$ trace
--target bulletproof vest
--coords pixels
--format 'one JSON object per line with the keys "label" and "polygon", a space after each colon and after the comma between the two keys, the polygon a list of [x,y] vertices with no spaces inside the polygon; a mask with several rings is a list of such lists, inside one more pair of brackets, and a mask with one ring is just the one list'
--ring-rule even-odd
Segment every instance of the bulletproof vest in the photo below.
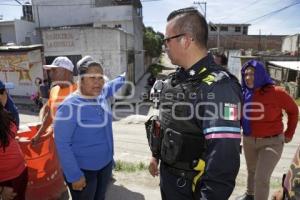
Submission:
{"label": "bulletproof vest", "polygon": [[197,100],[197,93],[198,88],[194,87],[199,84],[194,81],[192,82],[185,82],[177,83],[173,76],[172,78],[167,81],[162,91],[160,99],[161,106],[160,109],[160,119],[162,129],[171,128],[183,134],[201,135],[202,131],[201,127],[196,122],[194,117],[195,111],[194,105]]}
{"label": "bulletproof vest", "polygon": [[162,160],[171,165],[180,162],[193,162],[203,157],[203,154],[205,150],[205,140],[202,128],[201,123],[197,123],[195,116],[196,109],[195,108],[196,104],[199,100],[197,93],[201,92],[201,86],[203,78],[210,73],[209,71],[203,76],[197,76],[193,79],[187,79],[183,81],[178,81],[174,73],[169,80],[165,83],[160,96],[160,122],[163,135],[161,155]]}

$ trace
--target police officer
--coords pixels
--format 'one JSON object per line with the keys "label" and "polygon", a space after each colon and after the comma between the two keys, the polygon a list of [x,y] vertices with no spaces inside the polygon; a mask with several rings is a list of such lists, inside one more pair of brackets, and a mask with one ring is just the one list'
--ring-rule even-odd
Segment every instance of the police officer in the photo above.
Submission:
{"label": "police officer", "polygon": [[[223,68],[215,63],[213,57],[207,51],[208,27],[205,18],[194,8],[186,8],[173,11],[168,17],[164,42],[165,48],[172,63],[181,67],[164,82],[160,96],[159,126],[161,137],[158,151],[152,153],[152,157],[150,161],[149,170],[152,176],[160,175],[160,185],[162,200],[181,200],[200,199],[217,200],[228,199],[234,189],[236,177],[238,173],[240,164],[239,150],[240,146],[240,124],[239,120],[241,97],[241,90],[237,79]],[[157,169],[160,161],[160,173]]]}

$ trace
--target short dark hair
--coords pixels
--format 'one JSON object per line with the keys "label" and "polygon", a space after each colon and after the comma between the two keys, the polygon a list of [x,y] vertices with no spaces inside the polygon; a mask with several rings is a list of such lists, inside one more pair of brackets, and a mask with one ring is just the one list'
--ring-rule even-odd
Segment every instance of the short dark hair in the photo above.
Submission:
{"label": "short dark hair", "polygon": [[218,57],[219,57],[221,61],[221,65],[227,65],[228,64],[228,60],[225,54],[223,52],[222,54],[218,53],[213,56]]}
{"label": "short dark hair", "polygon": [[196,8],[192,7],[186,7],[188,8],[179,9],[172,12],[171,12],[167,18],[168,23],[172,19],[176,18],[175,29],[178,33],[187,33],[191,34],[192,38],[200,45],[201,45],[206,48],[207,47],[208,35],[208,26],[205,18],[204,17]]}
{"label": "short dark hair", "polygon": [[1,89],[0,90],[0,95],[3,95],[6,90],[5,88]]}

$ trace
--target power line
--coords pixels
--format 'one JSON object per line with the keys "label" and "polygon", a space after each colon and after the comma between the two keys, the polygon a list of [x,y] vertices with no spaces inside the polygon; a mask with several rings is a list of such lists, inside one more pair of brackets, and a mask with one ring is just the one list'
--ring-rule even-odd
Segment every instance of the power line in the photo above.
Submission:
{"label": "power line", "polygon": [[268,13],[256,18],[249,20],[246,22],[244,23],[248,23],[252,21],[256,21],[260,19],[264,18],[268,16],[271,16],[280,12],[286,9],[296,5],[299,4],[300,4],[300,2],[296,2],[296,3],[291,4],[282,8],[276,10]]}
{"label": "power line", "polygon": [[[239,13],[237,11],[245,12],[244,11],[244,9],[248,8],[262,1],[260,0],[255,0],[251,2],[245,6],[239,7],[241,8],[237,8],[234,10],[230,12],[234,14],[231,14],[230,17],[235,16]],[[222,20],[228,18],[228,14],[227,16],[222,17],[218,20]]]}
{"label": "power line", "polygon": [[20,5],[21,5],[23,4],[19,1],[17,0],[13,0],[16,2]]}
{"label": "power line", "polygon": [[203,10],[201,4],[204,4],[205,9],[204,10],[204,16],[206,19],[206,8],[207,2],[202,2],[198,1],[193,3],[199,5],[202,10]]}
{"label": "power line", "polygon": [[[274,15],[286,9],[296,5],[299,4],[300,4],[300,2],[297,2],[293,3],[284,7],[268,13],[261,16],[253,19],[251,20],[249,20],[241,24],[246,24],[252,22],[252,21],[256,21],[260,19],[263,20],[265,17]],[[218,31],[219,36],[224,38],[226,39],[231,36],[227,35],[223,35]],[[213,26],[214,29],[218,30],[216,25],[210,21],[210,25]]]}
{"label": "power line", "polygon": [[[48,7],[53,6],[92,6],[96,4],[88,3],[80,3],[78,4],[36,4],[32,6],[40,6],[45,7],[50,6]],[[0,7],[1,5],[6,6],[20,6],[24,5],[19,2],[21,1],[16,0],[14,0],[20,4],[16,5],[18,4],[1,3],[0,2]],[[161,0],[141,0],[141,3],[145,3],[159,1],[163,1]]]}

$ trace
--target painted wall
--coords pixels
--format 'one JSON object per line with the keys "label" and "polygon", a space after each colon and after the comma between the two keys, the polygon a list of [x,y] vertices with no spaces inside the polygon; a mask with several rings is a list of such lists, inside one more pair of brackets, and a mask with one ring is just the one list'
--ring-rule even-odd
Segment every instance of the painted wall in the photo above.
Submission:
{"label": "painted wall", "polygon": [[41,50],[31,50],[19,52],[10,52],[9,54],[6,52],[0,52],[0,80],[7,82],[13,82],[15,87],[15,88],[10,90],[10,94],[20,96],[30,96],[37,91],[36,87],[34,83],[36,77],[43,78]]}
{"label": "painted wall", "polygon": [[0,31],[2,42],[3,43],[16,43],[16,37],[14,24],[12,21],[11,23],[5,24],[1,23],[0,26]]}

